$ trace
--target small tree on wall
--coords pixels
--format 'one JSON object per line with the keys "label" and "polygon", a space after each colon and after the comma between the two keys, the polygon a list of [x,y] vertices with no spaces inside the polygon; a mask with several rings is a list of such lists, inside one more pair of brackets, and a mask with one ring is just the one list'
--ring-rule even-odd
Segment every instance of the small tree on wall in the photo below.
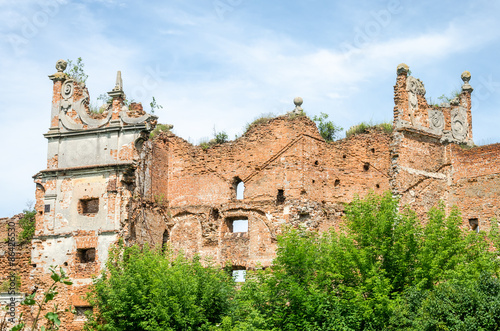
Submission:
{"label": "small tree on wall", "polygon": [[320,135],[328,142],[332,141],[338,138],[339,133],[344,129],[340,126],[336,126],[332,121],[327,121],[329,115],[325,113],[321,112],[319,116],[314,116],[313,119],[317,124]]}

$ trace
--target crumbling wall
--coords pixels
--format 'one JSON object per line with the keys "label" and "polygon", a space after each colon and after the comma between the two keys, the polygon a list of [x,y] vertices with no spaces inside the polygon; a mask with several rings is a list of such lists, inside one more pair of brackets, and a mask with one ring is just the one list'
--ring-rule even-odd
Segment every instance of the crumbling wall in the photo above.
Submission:
{"label": "crumbling wall", "polygon": [[0,304],[2,308],[9,304],[9,311],[7,312],[2,309],[0,312],[0,319],[1,321],[6,313],[8,318],[14,317],[18,319],[21,312],[27,313],[27,310],[20,306],[20,301],[24,298],[23,293],[29,293],[31,289],[30,274],[30,254],[31,246],[29,242],[22,242],[19,237],[22,230],[18,222],[25,214],[19,214],[9,218],[0,218]]}
{"label": "crumbling wall", "polygon": [[[133,202],[134,215],[131,220],[130,241],[160,245],[167,241],[176,252],[182,252],[189,257],[196,254],[221,264],[230,263],[236,267],[252,268],[258,265],[269,266],[275,256],[276,238],[284,226],[293,226],[322,231],[337,225],[343,212],[343,204],[349,202],[357,195],[362,196],[371,191],[382,192],[390,188],[390,135],[377,130],[328,144],[319,134],[315,123],[307,117],[290,114],[253,126],[239,139],[204,149],[199,146],[194,146],[171,133],[165,133],[145,144],[136,173],[138,185],[136,189],[137,200]],[[248,223],[248,231],[234,233],[231,229],[231,220],[242,219]],[[243,199],[237,197],[237,186],[241,181],[244,186]]]}
{"label": "crumbling wall", "polygon": [[469,226],[469,220],[478,219],[480,231],[489,229],[492,219],[500,219],[500,144],[493,144],[469,149],[464,149],[454,145],[450,149],[452,168],[453,183],[450,188],[450,197],[449,204],[457,206],[460,210],[466,226]]}

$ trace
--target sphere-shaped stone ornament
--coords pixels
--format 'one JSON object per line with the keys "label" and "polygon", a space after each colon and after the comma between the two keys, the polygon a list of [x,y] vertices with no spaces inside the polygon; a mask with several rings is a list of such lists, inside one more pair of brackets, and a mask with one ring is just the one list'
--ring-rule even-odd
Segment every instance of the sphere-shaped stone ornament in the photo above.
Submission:
{"label": "sphere-shaped stone ornament", "polygon": [[295,99],[294,97],[294,101],[293,99],[295,105],[300,107],[302,105],[303,101],[304,100],[300,97],[296,97]]}
{"label": "sphere-shaped stone ornament", "polygon": [[67,62],[65,60],[61,59],[56,62],[56,66],[55,66],[58,72],[62,72],[66,69],[67,65]]}

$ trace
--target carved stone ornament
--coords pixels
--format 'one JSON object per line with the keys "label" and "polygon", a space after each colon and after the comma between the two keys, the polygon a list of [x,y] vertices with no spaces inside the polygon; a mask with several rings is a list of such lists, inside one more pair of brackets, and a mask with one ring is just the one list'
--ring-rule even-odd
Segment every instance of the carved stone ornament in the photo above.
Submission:
{"label": "carved stone ornament", "polygon": [[72,79],[70,79],[65,81],[61,89],[61,95],[63,99],[67,100],[72,97],[74,90],[74,80]]}
{"label": "carved stone ornament", "polygon": [[63,72],[65,70],[67,66],[67,62],[64,60],[61,59],[56,62],[56,66],[55,66],[58,72]]}
{"label": "carved stone ornament", "polygon": [[429,117],[429,126],[432,131],[438,134],[441,134],[443,129],[444,129],[444,115],[442,111],[434,109],[429,109],[428,113]]}
{"label": "carved stone ornament", "polygon": [[425,88],[422,82],[418,79],[412,76],[408,76],[407,81],[407,91],[412,92],[416,94],[424,96],[426,92]]}
{"label": "carved stone ornament", "polygon": [[418,99],[417,95],[425,95],[426,92],[423,84],[420,80],[415,78],[412,76],[408,76],[407,80],[407,84],[406,86],[408,93],[409,106],[410,110],[414,110],[418,108]]}
{"label": "carved stone ornament", "polygon": [[461,107],[457,109],[452,110],[451,119],[451,126],[453,138],[459,141],[463,141],[466,137],[468,132],[467,116],[465,108]]}

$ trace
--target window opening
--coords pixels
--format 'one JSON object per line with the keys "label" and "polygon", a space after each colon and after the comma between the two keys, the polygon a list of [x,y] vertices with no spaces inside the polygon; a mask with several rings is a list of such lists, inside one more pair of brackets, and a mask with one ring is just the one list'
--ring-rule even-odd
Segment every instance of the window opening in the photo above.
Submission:
{"label": "window opening", "polygon": [[233,265],[232,276],[234,281],[237,282],[245,282],[246,275],[246,271],[244,267],[234,266]]}
{"label": "window opening", "polygon": [[99,209],[99,199],[97,198],[91,198],[87,199],[81,199],[79,200],[78,209],[79,214],[82,214],[88,216],[93,216],[98,213]]}
{"label": "window opening", "polygon": [[169,235],[167,230],[165,230],[163,234],[162,243],[162,252],[165,252],[166,248],[166,244],[167,244],[169,239]]}
{"label": "window opening", "polygon": [[243,217],[239,218],[228,219],[227,223],[230,232],[235,233],[243,233],[248,232],[248,219]]}
{"label": "window opening", "polygon": [[237,184],[236,191],[236,196],[237,200],[241,200],[244,199],[244,193],[245,187],[243,182],[241,181]]}
{"label": "window opening", "polygon": [[91,306],[75,306],[75,310],[76,316],[75,318],[78,320],[86,320],[86,315],[93,312],[93,307]]}
{"label": "window opening", "polygon": [[86,263],[95,262],[95,248],[90,248],[86,249],[77,249],[77,254],[78,262],[81,263]]}
{"label": "window opening", "polygon": [[284,190],[282,189],[278,189],[277,200],[277,204],[283,204],[285,200]]}
{"label": "window opening", "polygon": [[477,218],[472,218],[470,219],[469,220],[469,224],[471,228],[471,230],[477,233],[479,232],[479,223]]}

